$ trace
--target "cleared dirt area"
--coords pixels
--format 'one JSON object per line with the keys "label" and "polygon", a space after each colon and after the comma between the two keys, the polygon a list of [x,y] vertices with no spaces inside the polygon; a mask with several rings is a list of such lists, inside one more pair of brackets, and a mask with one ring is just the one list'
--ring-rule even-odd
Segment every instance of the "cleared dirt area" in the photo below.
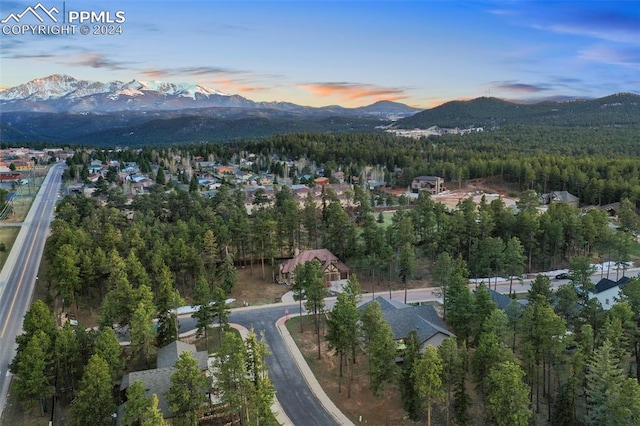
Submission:
{"label": "cleared dirt area", "polygon": [[241,267],[237,269],[237,284],[228,296],[237,300],[231,306],[231,308],[249,305],[262,305],[281,301],[282,295],[291,290],[289,286],[274,283],[271,279],[271,273],[267,268],[265,271],[265,278],[262,278],[262,272],[259,265],[253,265],[253,273],[251,267]]}
{"label": "cleared dirt area", "polygon": [[[387,385],[378,397],[374,395],[369,388],[368,369],[367,361],[363,354],[359,354],[355,365],[354,376],[351,386],[351,397],[347,397],[347,382],[346,377],[342,377],[342,391],[339,391],[339,360],[328,347],[322,336],[321,341],[321,360],[317,356],[317,339],[311,317],[292,318],[286,323],[291,334],[304,356],[312,371],[327,394],[340,410],[356,424],[383,425],[408,425],[413,423],[406,421],[399,392],[394,385]],[[300,323],[302,319],[304,333],[300,332]]]}

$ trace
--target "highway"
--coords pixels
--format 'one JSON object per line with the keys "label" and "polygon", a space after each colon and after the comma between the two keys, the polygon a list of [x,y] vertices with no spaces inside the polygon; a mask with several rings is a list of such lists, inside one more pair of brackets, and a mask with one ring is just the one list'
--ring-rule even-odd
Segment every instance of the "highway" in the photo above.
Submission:
{"label": "highway", "polygon": [[14,356],[16,348],[15,337],[22,332],[23,317],[30,306],[32,296],[43,251],[48,234],[61,181],[61,176],[66,163],[58,163],[51,168],[33,202],[0,275],[0,417],[5,406],[11,375],[8,370],[8,366]]}

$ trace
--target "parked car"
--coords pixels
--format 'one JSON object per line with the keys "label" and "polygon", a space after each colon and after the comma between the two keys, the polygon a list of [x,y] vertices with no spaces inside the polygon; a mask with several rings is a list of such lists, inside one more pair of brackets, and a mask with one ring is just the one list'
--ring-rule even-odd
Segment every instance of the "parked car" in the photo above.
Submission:
{"label": "parked car", "polygon": [[561,273],[557,275],[556,274],[555,279],[569,279],[571,278],[569,274],[570,273]]}

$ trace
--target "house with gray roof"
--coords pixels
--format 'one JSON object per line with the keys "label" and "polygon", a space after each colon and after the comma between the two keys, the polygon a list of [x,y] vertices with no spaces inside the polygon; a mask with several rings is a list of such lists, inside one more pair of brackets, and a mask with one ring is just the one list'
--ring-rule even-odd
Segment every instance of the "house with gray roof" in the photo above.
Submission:
{"label": "house with gray roof", "polygon": [[497,309],[505,311],[504,310],[515,301],[520,309],[524,310],[527,300],[521,300],[513,299],[507,295],[498,292],[488,287],[487,288],[489,293],[492,301],[496,304]]}
{"label": "house with gray roof", "polygon": [[589,298],[597,298],[604,310],[609,310],[617,301],[621,294],[621,290],[626,286],[630,279],[629,277],[625,276],[616,281],[606,278],[602,278],[595,286],[594,291],[589,293]]}
{"label": "house with gray roof", "polygon": [[553,192],[542,194],[539,199],[540,204],[547,205],[553,203],[565,203],[577,208],[579,204],[579,198],[572,194],[567,191],[553,191]]}
{"label": "house with gray roof", "polygon": [[175,363],[183,352],[190,352],[193,357],[198,360],[200,370],[205,374],[208,369],[208,355],[207,351],[197,351],[195,345],[186,343],[179,341],[175,341],[157,351],[157,368],[153,369],[132,372],[124,375],[122,381],[120,388],[120,392],[123,403],[118,407],[118,419],[122,418],[124,414],[124,404],[126,401],[126,390],[136,381],[141,381],[145,388],[147,397],[151,397],[155,393],[158,397],[158,407],[165,419],[173,416],[165,396],[171,386],[171,378],[176,370]]}
{"label": "house with gray roof", "polygon": [[357,308],[361,311],[364,311],[365,307],[374,301],[378,302],[386,322],[390,325],[396,342],[403,343],[411,331],[416,330],[421,350],[424,351],[427,345],[438,347],[444,339],[453,336],[453,333],[447,330],[446,325],[432,305],[422,305],[416,306],[408,305],[392,299],[388,299],[382,296],[378,296],[373,301],[369,301],[364,303]]}

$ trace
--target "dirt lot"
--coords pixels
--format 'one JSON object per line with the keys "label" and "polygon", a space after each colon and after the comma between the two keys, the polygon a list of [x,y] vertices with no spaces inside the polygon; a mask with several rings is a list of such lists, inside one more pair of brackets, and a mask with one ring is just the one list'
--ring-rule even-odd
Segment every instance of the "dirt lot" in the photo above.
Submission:
{"label": "dirt lot", "polygon": [[[338,358],[329,351],[326,341],[321,340],[321,359],[317,360],[317,337],[315,333],[311,317],[304,317],[300,318],[294,318],[287,322],[288,328],[314,374],[327,394],[340,410],[356,424],[383,425],[399,425],[412,423],[403,423],[404,412],[401,401],[399,391],[393,386],[387,385],[385,391],[378,397],[374,396],[369,388],[369,380],[367,374],[367,363],[363,354],[359,355],[355,365],[354,378],[351,387],[351,398],[347,398],[347,383],[346,378],[342,378],[342,392],[338,392],[339,371]],[[300,333],[299,322],[302,318],[304,332]]]}
{"label": "dirt lot", "polygon": [[262,279],[261,270],[258,265],[254,265],[252,274],[251,267],[238,268],[237,273],[237,284],[228,297],[237,299],[230,307],[242,307],[243,303],[253,305],[261,305],[278,302],[284,294],[290,290],[289,286],[273,283],[270,277],[270,272],[266,272],[266,279]]}

